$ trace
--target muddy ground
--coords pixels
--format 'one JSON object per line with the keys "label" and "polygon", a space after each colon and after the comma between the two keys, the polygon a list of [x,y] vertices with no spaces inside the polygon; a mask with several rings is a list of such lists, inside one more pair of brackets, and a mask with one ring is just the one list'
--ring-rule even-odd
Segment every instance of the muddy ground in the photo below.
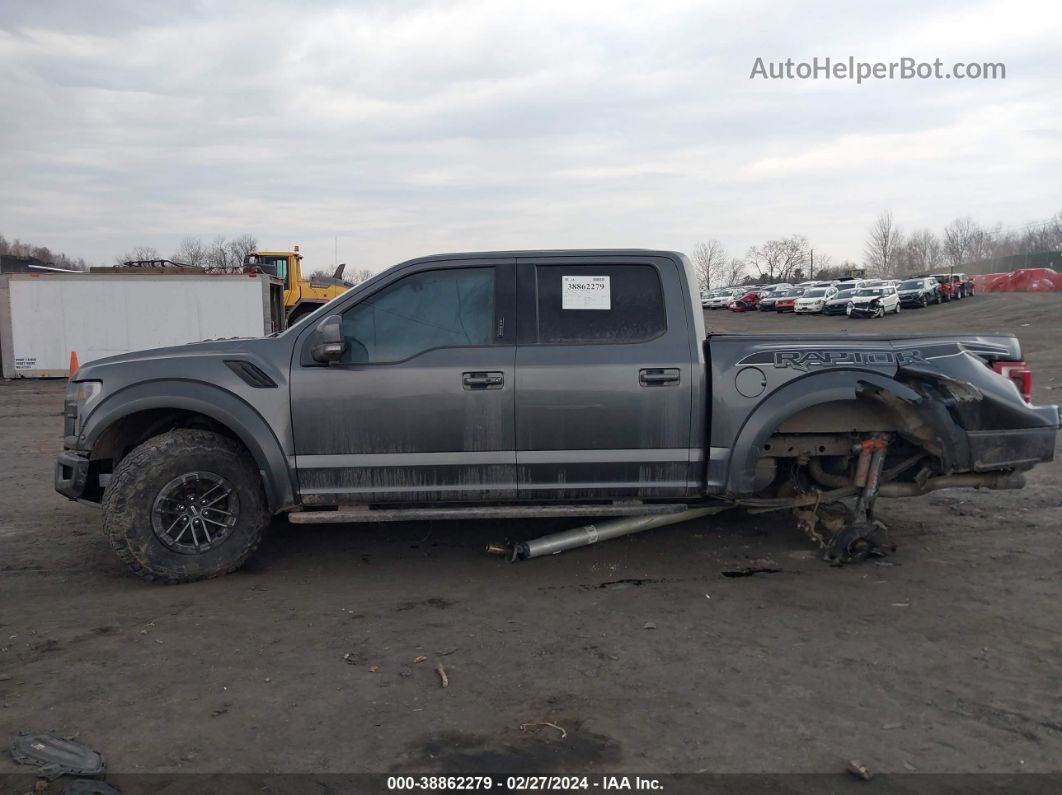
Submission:
{"label": "muddy ground", "polygon": [[[67,501],[52,491],[52,462],[61,442],[61,382],[5,382],[0,391],[0,741],[23,729],[56,730],[102,749],[117,772],[324,771],[665,772],[837,772],[853,757],[877,771],[1062,771],[1062,494],[1059,463],[1037,469],[1023,492],[950,491],[882,504],[900,550],[886,561],[833,569],[821,562],[787,518],[729,516],[672,527],[514,566],[480,553],[489,541],[532,537],[571,522],[548,521],[297,527],[276,520],[261,550],[242,571],[215,581],[172,588],[146,584],[126,573],[100,534],[98,511]],[[1035,401],[1062,400],[1062,295],[989,295],[876,321],[706,312],[709,329],[730,331],[947,332],[1011,329],[1019,333],[1035,374]],[[725,573],[755,564],[782,570],[776,573],[730,578]],[[436,665],[448,672],[449,688],[441,689]],[[17,769],[4,755],[0,774]]]}

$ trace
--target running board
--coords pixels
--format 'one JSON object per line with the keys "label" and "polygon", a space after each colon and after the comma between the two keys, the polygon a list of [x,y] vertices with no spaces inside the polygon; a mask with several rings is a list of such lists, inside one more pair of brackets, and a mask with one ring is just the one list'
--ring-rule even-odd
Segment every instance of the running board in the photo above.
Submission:
{"label": "running board", "polygon": [[564,505],[508,506],[495,506],[439,508],[381,509],[342,509],[331,511],[298,511],[287,514],[289,521],[295,524],[395,522],[402,521],[490,519],[536,518],[587,516],[634,516],[679,513],[687,510],[688,506],[684,504],[641,504],[634,503],[600,505],[586,504]]}

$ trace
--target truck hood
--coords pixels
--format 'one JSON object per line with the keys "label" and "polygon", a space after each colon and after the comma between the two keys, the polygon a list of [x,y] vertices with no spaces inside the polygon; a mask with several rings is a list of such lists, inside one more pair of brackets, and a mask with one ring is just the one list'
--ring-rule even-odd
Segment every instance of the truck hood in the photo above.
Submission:
{"label": "truck hood", "polygon": [[101,379],[108,370],[130,364],[149,361],[182,360],[225,356],[255,354],[277,341],[272,338],[229,338],[188,343],[183,345],[135,351],[94,360],[86,363],[79,368],[73,380]]}

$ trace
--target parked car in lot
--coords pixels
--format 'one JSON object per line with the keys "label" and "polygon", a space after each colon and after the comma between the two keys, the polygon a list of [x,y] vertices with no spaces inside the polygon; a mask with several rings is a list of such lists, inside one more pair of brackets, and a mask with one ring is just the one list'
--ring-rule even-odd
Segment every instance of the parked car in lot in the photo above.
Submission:
{"label": "parked car in lot", "polygon": [[849,288],[845,289],[841,289],[824,303],[822,314],[827,315],[841,315],[846,314],[847,307],[850,300],[855,294],[857,288]]}
{"label": "parked car in lot", "polygon": [[730,303],[741,296],[743,290],[737,289],[727,289],[720,292],[713,296],[704,304],[704,308],[711,309],[719,309],[728,307]]}
{"label": "parked car in lot", "polygon": [[784,283],[770,286],[770,291],[760,295],[758,306],[759,311],[774,311],[775,307],[775,302],[794,286],[789,284]]}
{"label": "parked car in lot", "polygon": [[805,294],[808,288],[800,287],[796,287],[786,291],[777,298],[774,303],[775,312],[782,313],[789,311],[794,311],[796,300]]}
{"label": "parked car in lot", "polygon": [[758,306],[761,299],[761,295],[770,295],[770,290],[757,289],[749,291],[739,298],[732,302],[729,308],[733,311],[738,312],[754,311]]}
{"label": "parked car in lot", "polygon": [[854,560],[892,548],[873,506],[877,497],[913,496],[951,487],[1020,488],[1023,470],[1053,458],[1059,409],[1028,404],[1029,373],[1016,338],[1003,334],[935,334],[923,337],[706,334],[692,266],[680,253],[634,250],[451,253],[410,260],[361,283],[281,333],[266,338],[217,340],[114,356],[86,363],[70,378],[64,400],[64,437],[54,476],[56,490],[68,498],[101,505],[103,532],[121,560],[140,577],[168,582],[200,580],[234,571],[255,551],[272,516],[286,513],[292,525],[436,519],[635,516],[512,546],[512,558],[530,557],[731,507],[799,509],[802,526],[832,562]]}
{"label": "parked car in lot", "polygon": [[941,303],[939,285],[933,277],[918,277],[903,281],[897,286],[897,290],[901,306],[914,308],[919,307],[924,308],[933,303]]}
{"label": "parked car in lot", "polygon": [[945,301],[952,300],[961,300],[968,294],[964,283],[962,274],[932,274],[932,276],[941,286],[941,291]]}
{"label": "parked car in lot", "polygon": [[796,301],[794,305],[794,314],[814,314],[821,313],[825,307],[825,303],[834,296],[837,292],[836,288],[829,286],[822,286],[809,289],[800,297]]}
{"label": "parked car in lot", "polygon": [[965,273],[958,273],[953,275],[955,275],[961,283],[964,297],[974,296],[975,292],[975,284],[972,278]]}
{"label": "parked car in lot", "polygon": [[901,309],[899,297],[896,288],[892,286],[884,285],[875,287],[868,287],[857,290],[850,300],[846,308],[846,312],[849,317],[864,318],[880,318],[889,313],[899,313]]}

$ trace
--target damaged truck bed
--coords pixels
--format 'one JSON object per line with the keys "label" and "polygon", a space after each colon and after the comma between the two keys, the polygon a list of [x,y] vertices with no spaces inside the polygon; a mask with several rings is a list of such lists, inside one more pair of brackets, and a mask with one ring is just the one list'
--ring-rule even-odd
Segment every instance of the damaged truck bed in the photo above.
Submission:
{"label": "damaged truck bed", "polygon": [[672,251],[615,250],[511,252],[440,255],[405,262],[354,288],[280,335],[262,339],[222,340],[111,357],[82,366],[67,388],[64,450],[56,465],[56,490],[70,498],[102,504],[104,530],[120,557],[141,577],[176,582],[215,576],[236,568],[253,552],[271,515],[286,512],[294,523],[517,516],[610,516],[618,518],[504,550],[514,557],[531,557],[736,506],[753,511],[789,510],[830,561],[843,562],[889,551],[892,542],[874,508],[877,496],[914,496],[945,487],[1021,488],[1024,471],[1053,457],[1059,408],[1028,403],[1031,374],[1013,335],[897,336],[707,336],[689,261]]}

